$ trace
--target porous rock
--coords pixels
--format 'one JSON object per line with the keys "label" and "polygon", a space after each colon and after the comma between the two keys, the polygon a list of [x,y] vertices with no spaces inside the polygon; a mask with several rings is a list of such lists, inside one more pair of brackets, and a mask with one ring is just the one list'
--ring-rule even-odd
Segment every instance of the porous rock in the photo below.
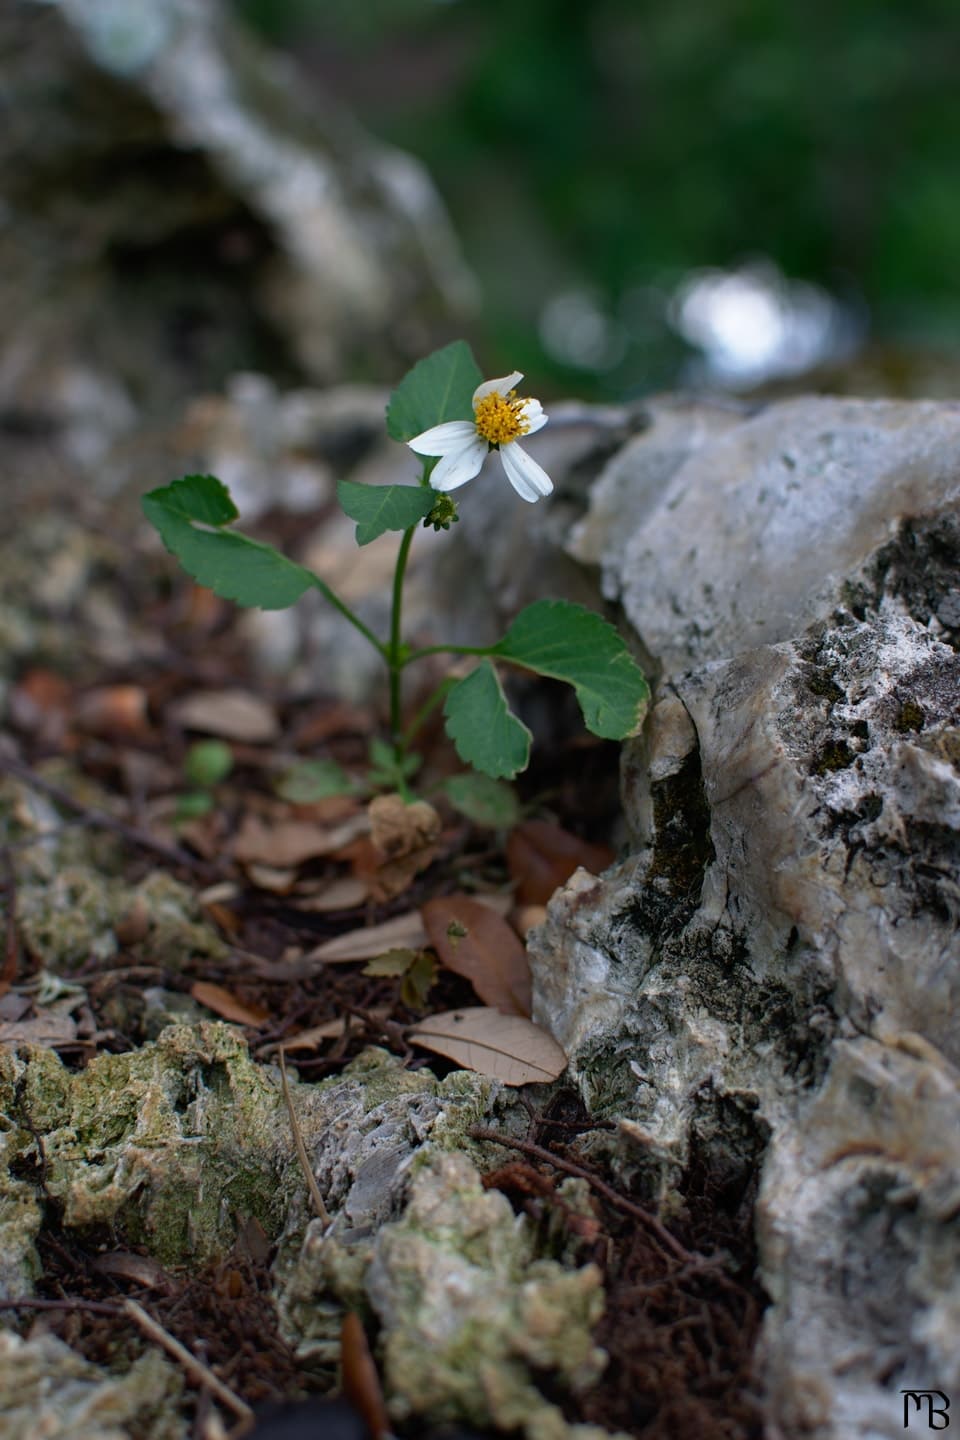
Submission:
{"label": "porous rock", "polygon": [[[960,998],[960,627],[954,600],[960,553],[960,405],[801,399],[775,404],[728,424],[692,427],[696,441],[682,457],[657,439],[658,420],[611,461],[570,547],[599,566],[606,596],[619,601],[659,683],[645,736],[624,746],[622,786],[633,851],[600,881],[581,872],[557,895],[532,946],[537,1017],[571,1054],[571,1070],[594,1109],[620,1119],[625,1154],[668,1197],[693,1155],[746,1196],[761,1175],[760,1258],[771,1298],[764,1353],[770,1435],[902,1434],[901,1387],[923,1384],[948,1390],[960,1344],[960,1312],[940,1265],[956,1248],[957,1155],[939,1133],[960,1119],[953,1068],[960,1056],[953,1016]],[[910,1302],[891,1300],[902,1281]]]}
{"label": "porous rock", "polygon": [[384,1376],[394,1417],[403,1420],[414,1414],[439,1422],[464,1422],[521,1432],[530,1440],[601,1440],[607,1433],[587,1425],[567,1425],[560,1410],[544,1398],[532,1375],[549,1371],[563,1387],[576,1391],[595,1383],[606,1360],[590,1336],[603,1310],[601,1274],[593,1264],[566,1270],[555,1261],[537,1258],[528,1221],[515,1215],[505,1195],[483,1188],[478,1171],[464,1155],[450,1152],[433,1155],[414,1178],[410,1200],[400,1220],[379,1229],[365,1286],[383,1331]]}
{"label": "porous rock", "polygon": [[41,1333],[26,1340],[11,1332],[0,1331],[0,1440],[33,1440],[127,1440],[134,1434],[141,1440],[183,1440],[189,1432],[187,1422],[179,1416],[177,1408],[182,1388],[181,1374],[156,1347],[150,1348],[121,1376],[86,1360],[53,1335]]}

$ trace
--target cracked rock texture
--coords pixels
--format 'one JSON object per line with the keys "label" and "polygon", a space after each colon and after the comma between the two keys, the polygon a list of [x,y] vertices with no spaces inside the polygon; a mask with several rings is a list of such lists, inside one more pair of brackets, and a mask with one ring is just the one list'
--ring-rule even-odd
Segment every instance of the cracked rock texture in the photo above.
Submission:
{"label": "cracked rock texture", "polygon": [[550,1027],[572,1057],[572,1071],[592,1107],[620,1119],[626,1154],[667,1197],[694,1151],[748,1195],[758,1173],[761,1264],[772,1299],[762,1347],[770,1436],[901,1435],[901,1387],[956,1388],[960,1342],[958,1097],[960,957],[960,405],[800,398],[770,405],[751,416],[673,401],[653,406],[651,427],[609,460],[568,548],[598,568],[606,597],[619,602],[660,684],[644,737],[624,747],[623,786],[633,852],[600,881],[580,871],[555,898],[534,946],[535,1018]]}

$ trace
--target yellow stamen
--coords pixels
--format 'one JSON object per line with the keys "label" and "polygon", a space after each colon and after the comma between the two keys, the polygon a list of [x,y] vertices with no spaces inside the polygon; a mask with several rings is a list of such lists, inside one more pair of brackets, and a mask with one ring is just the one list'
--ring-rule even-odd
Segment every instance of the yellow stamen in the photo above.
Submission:
{"label": "yellow stamen", "polygon": [[491,445],[497,446],[511,442],[527,432],[528,426],[524,413],[526,402],[516,398],[516,391],[510,391],[507,397],[493,391],[475,404],[475,421],[477,433]]}

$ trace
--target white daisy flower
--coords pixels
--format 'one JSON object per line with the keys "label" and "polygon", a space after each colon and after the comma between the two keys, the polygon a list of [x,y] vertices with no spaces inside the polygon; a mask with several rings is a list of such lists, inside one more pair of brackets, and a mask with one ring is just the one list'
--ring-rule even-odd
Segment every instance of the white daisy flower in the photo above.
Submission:
{"label": "white daisy flower", "polygon": [[514,387],[523,377],[520,372],[482,383],[473,394],[474,419],[447,422],[431,428],[406,443],[419,455],[440,458],[430,477],[431,488],[447,493],[477,476],[490,449],[498,450],[508,480],[521,498],[532,503],[552,492],[553,484],[546,472],[517,443],[520,437],[535,433],[546,424],[548,418],[537,399],[518,399]]}

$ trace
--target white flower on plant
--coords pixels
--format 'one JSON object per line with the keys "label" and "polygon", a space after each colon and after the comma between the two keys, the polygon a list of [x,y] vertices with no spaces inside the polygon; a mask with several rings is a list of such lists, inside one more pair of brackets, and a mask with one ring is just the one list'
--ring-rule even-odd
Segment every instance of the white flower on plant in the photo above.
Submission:
{"label": "white flower on plant", "polygon": [[518,399],[514,386],[524,377],[519,371],[510,375],[482,383],[473,394],[474,419],[451,421],[432,427],[408,442],[409,447],[422,456],[440,458],[430,477],[430,487],[446,493],[468,482],[478,474],[489,451],[497,448],[509,482],[521,498],[532,503],[552,492],[553,484],[546,472],[517,443],[520,438],[538,432],[548,420],[538,399]]}

